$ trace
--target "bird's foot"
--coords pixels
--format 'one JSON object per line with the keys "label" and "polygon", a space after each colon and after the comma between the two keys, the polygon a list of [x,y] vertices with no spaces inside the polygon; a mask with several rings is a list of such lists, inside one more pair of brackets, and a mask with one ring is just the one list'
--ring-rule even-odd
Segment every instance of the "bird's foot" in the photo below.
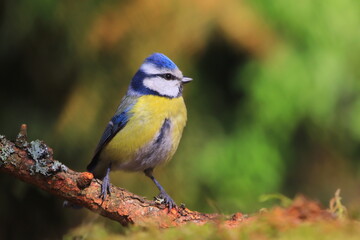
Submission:
{"label": "bird's foot", "polygon": [[101,192],[99,196],[103,201],[106,199],[107,194],[111,195],[110,188],[110,180],[108,176],[109,175],[105,176],[101,185]]}
{"label": "bird's foot", "polygon": [[176,207],[177,206],[174,200],[165,192],[161,192],[158,196],[154,198],[155,202],[159,204],[163,204],[167,205],[169,210],[171,210],[171,209]]}

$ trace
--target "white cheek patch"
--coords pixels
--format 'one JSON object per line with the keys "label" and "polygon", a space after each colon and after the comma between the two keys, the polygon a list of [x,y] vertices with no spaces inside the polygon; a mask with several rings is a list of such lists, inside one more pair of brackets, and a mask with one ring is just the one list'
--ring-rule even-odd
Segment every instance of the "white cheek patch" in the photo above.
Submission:
{"label": "white cheek patch", "polygon": [[176,80],[166,80],[160,77],[153,77],[151,78],[145,78],[143,81],[144,86],[151,90],[158,92],[160,95],[164,95],[170,97],[176,97],[179,95],[181,82]]}

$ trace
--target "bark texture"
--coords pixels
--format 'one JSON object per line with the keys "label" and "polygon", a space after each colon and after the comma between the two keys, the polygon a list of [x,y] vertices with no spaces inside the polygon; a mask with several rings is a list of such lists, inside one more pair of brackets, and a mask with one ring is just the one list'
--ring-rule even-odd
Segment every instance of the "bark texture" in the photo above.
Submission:
{"label": "bark texture", "polygon": [[94,178],[92,174],[88,172],[77,172],[70,169],[60,162],[53,159],[53,150],[42,141],[38,140],[28,142],[27,137],[27,128],[24,123],[15,141],[10,141],[0,134],[0,172],[5,172],[23,181],[31,184],[51,194],[68,201],[71,204],[84,207],[103,216],[119,222],[123,225],[127,225],[132,224],[144,226],[153,225],[164,228],[174,226],[178,226],[190,222],[198,224],[203,224],[207,222],[220,222],[226,226],[235,226],[242,222],[245,218],[241,213],[237,213],[232,216],[225,216],[217,214],[208,214],[192,211],[184,207],[179,207],[170,211],[163,205],[153,201],[147,200],[124,189],[111,185],[111,194],[104,202],[99,197],[101,186],[101,181]]}

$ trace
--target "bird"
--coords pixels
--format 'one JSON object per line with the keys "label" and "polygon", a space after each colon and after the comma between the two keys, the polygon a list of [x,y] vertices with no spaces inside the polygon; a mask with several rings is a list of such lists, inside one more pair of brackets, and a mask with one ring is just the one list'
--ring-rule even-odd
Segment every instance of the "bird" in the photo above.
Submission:
{"label": "bird", "polygon": [[134,172],[141,171],[152,180],[161,193],[155,198],[166,205],[169,210],[176,207],[175,201],[170,197],[162,186],[153,175],[153,171],[155,167],[170,160],[176,151],[180,141],[187,119],[187,111],[182,94],[184,84],[189,83],[193,79],[184,76],[175,63],[162,53],[153,53],[145,59],[131,80],[127,91],[125,95],[122,99],[114,115],[108,123],[96,148],[92,159],[86,168],[89,172],[93,173],[94,177],[102,180],[100,197],[105,201],[107,194],[110,194],[110,171],[115,170],[133,171]]}

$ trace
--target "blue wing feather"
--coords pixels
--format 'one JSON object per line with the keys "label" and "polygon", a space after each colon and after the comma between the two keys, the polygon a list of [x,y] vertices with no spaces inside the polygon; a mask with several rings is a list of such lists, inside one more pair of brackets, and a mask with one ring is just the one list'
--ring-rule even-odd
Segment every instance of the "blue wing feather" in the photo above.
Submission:
{"label": "blue wing feather", "polygon": [[95,151],[95,154],[102,149],[104,145],[110,141],[116,134],[118,132],[127,124],[128,120],[128,116],[127,112],[123,112],[119,114],[114,116],[109,123],[106,128],[101,138]]}
{"label": "blue wing feather", "polygon": [[100,154],[105,145],[120,131],[125,127],[131,116],[130,109],[131,111],[132,106],[136,103],[136,99],[133,97],[125,97],[122,101],[118,109],[115,114],[110,121],[105,129],[99,142],[97,146],[93,157],[91,162],[90,163],[87,167],[87,171],[93,172],[97,165],[98,165],[99,157]]}

